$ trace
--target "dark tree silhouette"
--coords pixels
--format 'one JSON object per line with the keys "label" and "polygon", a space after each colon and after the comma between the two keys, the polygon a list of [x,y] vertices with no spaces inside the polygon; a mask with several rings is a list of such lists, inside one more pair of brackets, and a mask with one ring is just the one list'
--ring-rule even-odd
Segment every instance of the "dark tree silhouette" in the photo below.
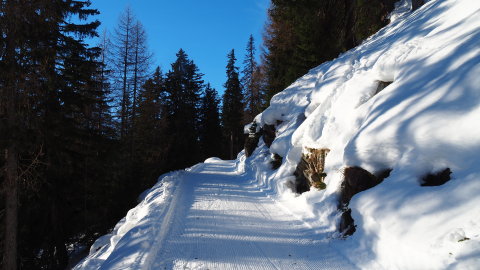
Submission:
{"label": "dark tree silhouette", "polygon": [[233,48],[228,55],[228,60],[226,68],[227,81],[224,83],[225,91],[223,97],[222,115],[221,116],[224,133],[227,143],[228,155],[230,159],[233,159],[238,152],[243,148],[243,116],[244,106],[242,101],[243,99],[242,91],[239,79],[238,69],[235,65],[236,60]]}

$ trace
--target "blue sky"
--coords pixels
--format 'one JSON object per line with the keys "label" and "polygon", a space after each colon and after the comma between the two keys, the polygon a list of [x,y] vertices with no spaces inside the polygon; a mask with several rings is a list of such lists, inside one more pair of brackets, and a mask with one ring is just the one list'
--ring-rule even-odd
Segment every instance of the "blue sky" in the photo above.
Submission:
{"label": "blue sky", "polygon": [[143,24],[148,35],[148,42],[150,50],[154,53],[154,63],[162,68],[164,72],[168,71],[172,62],[176,59],[175,53],[182,47],[204,75],[204,80],[211,83],[213,87],[222,94],[225,80],[226,55],[233,48],[237,57],[237,66],[241,67],[247,42],[250,34],[254,36],[257,48],[257,55],[262,41],[262,33],[266,18],[266,11],[269,5],[269,0],[134,0],[93,0],[91,7],[97,9],[102,13],[97,17],[102,23],[99,29],[99,33],[106,29],[112,34],[120,15],[126,7],[130,6],[136,16]]}

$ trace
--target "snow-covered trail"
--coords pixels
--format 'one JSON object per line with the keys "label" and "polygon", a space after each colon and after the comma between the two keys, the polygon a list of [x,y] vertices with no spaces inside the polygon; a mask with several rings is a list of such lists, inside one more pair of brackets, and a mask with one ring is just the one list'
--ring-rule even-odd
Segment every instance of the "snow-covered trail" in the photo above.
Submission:
{"label": "snow-covered trail", "polygon": [[234,161],[218,161],[214,163],[207,163],[199,165],[182,175],[163,220],[153,246],[146,259],[142,269],[356,269],[348,261],[323,241],[315,240],[307,226],[286,212],[274,201],[266,196],[246,175],[237,175]]}

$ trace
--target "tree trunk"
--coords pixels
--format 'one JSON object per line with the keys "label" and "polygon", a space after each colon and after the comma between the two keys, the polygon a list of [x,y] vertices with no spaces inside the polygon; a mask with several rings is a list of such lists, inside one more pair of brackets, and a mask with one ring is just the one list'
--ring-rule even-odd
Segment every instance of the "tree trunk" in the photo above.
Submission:
{"label": "tree trunk", "polygon": [[412,0],[412,11],[415,11],[416,10],[424,4],[424,0]]}
{"label": "tree trunk", "polygon": [[18,176],[18,158],[15,147],[11,145],[5,151],[5,158],[6,162],[5,171],[5,231],[4,247],[3,269],[8,270],[13,270],[17,269],[17,245],[18,211],[18,184],[17,180]]}
{"label": "tree trunk", "polygon": [[355,35],[355,28],[354,30],[356,18],[355,8],[356,1],[354,0],[345,0],[345,34],[344,38],[345,46],[345,50],[348,50],[358,45]]}
{"label": "tree trunk", "polygon": [[127,117],[127,107],[126,109],[127,103],[127,78],[128,66],[129,42],[129,31],[127,27],[124,56],[123,67],[123,77],[122,98],[121,119],[121,127],[120,138],[123,139],[126,133],[126,122],[128,118]]}
{"label": "tree trunk", "polygon": [[231,132],[230,135],[230,159],[233,159],[233,132]]}
{"label": "tree trunk", "polygon": [[132,117],[131,137],[130,146],[130,159],[133,159],[135,146],[135,140],[136,118],[137,95],[138,73],[138,68],[139,62],[138,58],[139,48],[139,36],[138,38],[139,33],[138,24],[137,25],[137,30],[135,42],[135,50],[134,71],[133,92]]}
{"label": "tree trunk", "polygon": [[64,232],[62,224],[62,220],[60,217],[59,210],[56,204],[55,198],[52,198],[51,205],[50,204],[51,224],[53,233],[51,236],[53,242],[51,246],[55,247],[55,254],[54,263],[58,268],[63,269],[68,265],[68,254],[65,245],[66,240],[64,238]]}
{"label": "tree trunk", "polygon": [[3,257],[3,269],[8,270],[13,270],[17,269],[17,249],[18,227],[18,163],[19,161],[17,149],[17,144],[13,143],[18,139],[15,132],[18,125],[17,118],[19,114],[17,107],[19,100],[19,95],[17,91],[18,77],[18,73],[15,56],[18,41],[16,35],[17,26],[18,8],[13,1],[4,2],[5,8],[2,15],[5,19],[5,25],[6,29],[2,29],[2,33],[7,35],[1,43],[6,43],[5,50],[2,61],[5,67],[2,71],[2,99],[9,101],[1,105],[6,107],[7,123],[6,131],[9,136],[4,154],[5,155],[4,180],[5,218],[4,252]]}

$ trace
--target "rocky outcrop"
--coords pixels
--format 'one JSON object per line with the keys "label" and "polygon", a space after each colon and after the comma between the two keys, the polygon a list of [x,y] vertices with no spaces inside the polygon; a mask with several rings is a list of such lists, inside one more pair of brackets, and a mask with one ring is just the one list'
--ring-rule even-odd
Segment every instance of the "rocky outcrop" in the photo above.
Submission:
{"label": "rocky outcrop", "polygon": [[274,141],[276,136],[276,132],[275,125],[269,125],[265,124],[262,128],[263,134],[263,140],[267,146],[268,147],[270,147],[273,142]]}
{"label": "rocky outcrop", "polygon": [[299,194],[303,193],[310,190],[310,186],[309,181],[306,176],[305,177],[304,171],[306,171],[308,167],[306,162],[305,161],[302,156],[302,158],[298,164],[294,173],[295,178],[294,183],[291,183],[290,188],[295,192]]}
{"label": "rocky outcrop", "polygon": [[360,192],[371,188],[379,184],[386,178],[389,176],[392,170],[390,169],[386,169],[375,175],[360,167],[349,167],[344,170],[344,180],[341,186],[341,193],[340,195],[339,210],[343,211],[339,227],[339,231],[345,236],[352,235],[355,231],[355,227],[353,218],[351,216],[351,209],[348,208],[348,205],[352,197],[356,194]]}
{"label": "rocky outcrop", "polygon": [[445,169],[435,173],[430,173],[424,176],[421,181],[421,186],[439,186],[444,184],[450,180],[451,180],[451,171],[449,167]]}
{"label": "rocky outcrop", "polygon": [[246,157],[247,157],[251,156],[253,152],[256,148],[258,144],[259,140],[262,135],[262,130],[260,129],[261,130],[257,132],[257,123],[254,121],[251,125],[249,129],[249,132],[245,139],[244,148]]}
{"label": "rocky outcrop", "polygon": [[302,155],[301,161],[299,163],[294,173],[295,177],[294,191],[298,193],[302,193],[310,190],[312,186],[318,189],[325,189],[326,187],[324,181],[326,174],[324,171],[325,160],[326,156],[330,150],[325,148],[321,149],[307,149],[307,153]]}
{"label": "rocky outcrop", "polygon": [[345,208],[342,212],[341,219],[340,217],[339,232],[345,237],[351,235],[356,231],[356,228],[354,224],[354,221],[351,215],[351,209],[349,208]]}
{"label": "rocky outcrop", "polygon": [[424,4],[426,2],[423,0],[412,0],[412,11],[415,11],[416,10]]}
{"label": "rocky outcrop", "polygon": [[270,162],[272,169],[276,170],[277,169],[281,166],[283,159],[281,156],[275,153],[272,156],[272,158]]}
{"label": "rocky outcrop", "polygon": [[376,95],[392,83],[392,81],[378,81],[377,89],[376,90],[374,94],[375,95]]}
{"label": "rocky outcrop", "polygon": [[371,188],[381,183],[384,179],[390,175],[391,169],[385,170],[376,175],[374,175],[360,167],[349,167],[344,170],[344,180],[341,187],[341,194],[340,203],[344,205],[349,203],[351,198],[356,194],[360,192]]}

